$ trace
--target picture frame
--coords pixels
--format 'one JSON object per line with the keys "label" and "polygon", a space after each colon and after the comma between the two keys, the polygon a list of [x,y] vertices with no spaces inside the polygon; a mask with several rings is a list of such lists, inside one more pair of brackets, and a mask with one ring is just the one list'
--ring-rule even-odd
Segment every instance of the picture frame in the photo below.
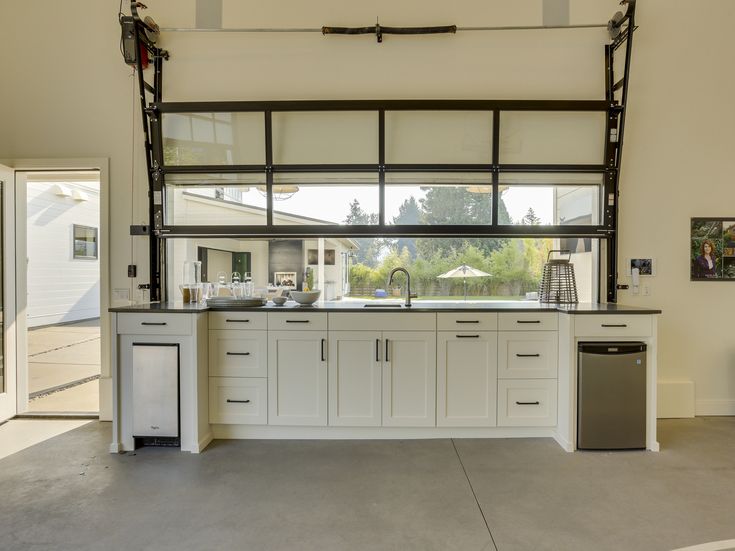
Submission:
{"label": "picture frame", "polygon": [[[335,249],[324,249],[324,265],[335,265],[336,255]],[[318,265],[318,249],[307,249],[307,265]]]}
{"label": "picture frame", "polygon": [[656,276],[656,263],[654,258],[630,258],[627,263],[628,269],[628,274],[632,275],[632,268],[638,268],[640,276]]}
{"label": "picture frame", "polygon": [[735,281],[735,216],[728,217],[692,217],[690,224],[690,245],[689,249],[690,263],[690,281]]}

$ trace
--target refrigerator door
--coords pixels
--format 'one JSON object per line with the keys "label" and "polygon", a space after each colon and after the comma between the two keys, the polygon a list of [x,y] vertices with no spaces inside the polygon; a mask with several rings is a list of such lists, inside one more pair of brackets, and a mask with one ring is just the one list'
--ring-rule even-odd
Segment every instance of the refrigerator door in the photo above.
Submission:
{"label": "refrigerator door", "polygon": [[179,352],[178,345],[152,344],[133,343],[133,436],[138,437],[156,436],[161,437],[179,437]]}
{"label": "refrigerator door", "polygon": [[579,349],[578,386],[578,424],[577,445],[578,449],[646,449],[646,348],[644,343],[581,343]]}

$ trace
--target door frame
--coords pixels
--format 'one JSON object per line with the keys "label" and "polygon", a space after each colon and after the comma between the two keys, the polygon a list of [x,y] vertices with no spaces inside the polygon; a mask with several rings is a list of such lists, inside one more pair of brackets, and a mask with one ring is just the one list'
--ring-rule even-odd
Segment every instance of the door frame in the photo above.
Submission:
{"label": "door frame", "polygon": [[15,332],[15,256],[14,252],[15,236],[14,232],[15,224],[14,216],[15,208],[15,170],[10,166],[4,164],[0,166],[0,171],[8,174],[7,179],[1,178],[3,188],[1,205],[2,211],[2,271],[2,332],[2,352],[4,364],[5,392],[0,395],[0,423],[17,415],[17,372]]}
{"label": "door frame", "polygon": [[[99,381],[99,420],[112,420],[111,338],[109,309],[110,305],[110,231],[109,208],[110,189],[109,184],[109,158],[68,158],[66,159],[15,159],[4,163],[14,170],[12,213],[13,217],[12,234],[6,237],[5,244],[12,244],[14,254],[17,241],[21,236],[17,232],[18,225],[15,215],[17,208],[17,200],[15,190],[19,172],[56,172],[94,170],[99,170],[100,200],[100,214],[98,244],[100,275],[100,321],[101,343],[101,373]],[[20,335],[19,324],[14,323],[14,332],[5,331],[6,337],[11,336],[13,341],[13,365],[16,376],[16,392],[17,414],[27,413],[28,408],[28,380],[27,349],[20,353],[19,344],[26,342],[27,335]],[[6,274],[12,275],[12,282],[6,277],[6,289],[13,299],[13,322],[15,322],[18,310],[18,286],[16,256],[11,259],[5,254],[6,262],[11,261],[13,272],[10,271],[10,265],[6,263]],[[19,369],[20,363],[25,357],[24,369]],[[22,231],[22,237],[26,239],[26,232]]]}

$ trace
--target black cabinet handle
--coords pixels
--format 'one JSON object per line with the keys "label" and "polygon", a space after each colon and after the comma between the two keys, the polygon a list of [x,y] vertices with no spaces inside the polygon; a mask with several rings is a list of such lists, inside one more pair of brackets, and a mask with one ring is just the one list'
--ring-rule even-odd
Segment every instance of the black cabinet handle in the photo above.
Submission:
{"label": "black cabinet handle", "polygon": [[519,405],[540,405],[540,403],[539,401],[529,402],[524,402],[516,401],[516,404]]}
{"label": "black cabinet handle", "polygon": [[479,338],[480,336],[479,334],[469,335],[462,335],[458,334],[457,336],[456,334],[456,338]]}
{"label": "black cabinet handle", "polygon": [[231,323],[248,323],[251,321],[248,319],[243,320],[233,319],[226,319],[226,322]]}
{"label": "black cabinet handle", "polygon": [[627,326],[627,324],[601,324],[601,327],[606,328],[626,328]]}
{"label": "black cabinet handle", "polygon": [[476,324],[480,323],[479,320],[454,320],[459,324]]}
{"label": "black cabinet handle", "polygon": [[379,355],[380,349],[380,339],[376,339],[375,357],[375,361],[378,362],[380,361]]}
{"label": "black cabinet handle", "polygon": [[520,358],[527,357],[540,357],[540,354],[536,353],[537,354],[518,354],[517,352],[516,356]]}
{"label": "black cabinet handle", "polygon": [[168,324],[165,322],[141,322],[141,325],[146,326],[165,326]]}
{"label": "black cabinet handle", "polygon": [[250,403],[250,400],[240,400],[226,399],[227,403]]}
{"label": "black cabinet handle", "polygon": [[520,324],[539,324],[542,322],[539,320],[517,320],[517,323]]}
{"label": "black cabinet handle", "polygon": [[389,359],[389,339],[385,339],[385,361],[387,362],[391,361]]}
{"label": "black cabinet handle", "polygon": [[226,355],[231,356],[249,356],[250,354],[250,352],[226,352]]}
{"label": "black cabinet handle", "polygon": [[286,323],[308,323],[311,321],[309,320],[286,320]]}
{"label": "black cabinet handle", "polygon": [[322,338],[321,341],[321,360],[322,362],[326,361],[325,354],[325,349],[326,339]]}

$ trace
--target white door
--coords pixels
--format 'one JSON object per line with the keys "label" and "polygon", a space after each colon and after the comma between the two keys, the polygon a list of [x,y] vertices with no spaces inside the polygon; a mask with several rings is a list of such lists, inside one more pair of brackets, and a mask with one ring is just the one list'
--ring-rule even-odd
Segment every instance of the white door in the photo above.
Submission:
{"label": "white door", "polygon": [[294,425],[327,426],[327,331],[269,331],[268,340],[268,415],[269,425]]}
{"label": "white door", "polygon": [[381,426],[381,365],[382,341],[380,332],[346,331],[331,331],[329,346],[329,424],[336,426]]}
{"label": "white door", "polygon": [[450,332],[439,332],[437,347],[437,426],[496,426],[497,367],[497,332],[460,333]]}
{"label": "white door", "polygon": [[0,164],[0,242],[2,246],[2,253],[0,257],[0,406],[0,423],[16,415],[17,411],[17,389],[15,351],[15,321],[14,284],[15,247],[14,216],[14,170]]}
{"label": "white door", "polygon": [[436,336],[434,331],[410,332],[383,332],[384,343],[383,372],[383,425],[408,427],[435,426],[436,422],[435,410],[436,400]]}

